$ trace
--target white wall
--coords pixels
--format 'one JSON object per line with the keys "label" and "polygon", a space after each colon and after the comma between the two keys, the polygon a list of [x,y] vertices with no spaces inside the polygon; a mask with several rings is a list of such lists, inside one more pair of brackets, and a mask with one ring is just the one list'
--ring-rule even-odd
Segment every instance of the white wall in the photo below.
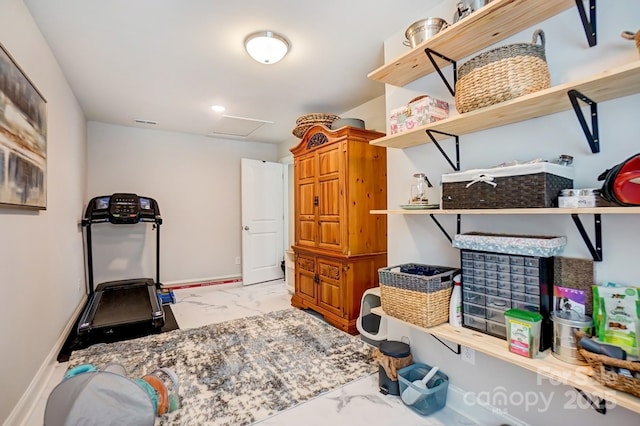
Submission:
{"label": "white wall", "polygon": [[[112,125],[90,121],[88,127],[88,193],[90,197],[121,192],[131,192],[151,197],[157,200],[164,221],[161,227],[161,282],[167,284],[241,276],[241,266],[235,264],[235,258],[241,254],[240,158],[277,161],[277,145],[258,143]],[[155,237],[150,225],[146,228],[123,226],[97,225],[92,228],[94,232],[94,262],[96,282],[139,277],[155,277]],[[144,238],[146,248],[140,249],[138,236]]]}
{"label": "white wall", "polygon": [[[637,118],[640,96],[635,95],[598,104],[601,150],[599,154],[591,153],[574,113],[570,111],[459,137],[462,169],[494,166],[508,160],[553,159],[562,153],[574,156],[576,187],[601,187],[595,178],[607,168],[640,151],[637,136],[640,132],[640,122]],[[403,335],[410,338],[412,351],[418,360],[439,366],[450,376],[452,384],[470,391],[496,393],[503,387],[507,395],[552,397],[551,407],[546,410],[540,398],[537,405],[512,404],[498,407],[532,424],[566,424],[570,415],[570,424],[637,424],[638,415],[625,409],[611,409],[605,417],[585,406],[572,388],[562,385],[552,386],[547,379],[540,382],[535,374],[477,353],[475,367],[461,362],[460,358],[425,333],[415,331],[392,320],[389,326],[390,337],[398,341]],[[541,27],[546,33],[546,52],[553,86],[574,80],[639,59],[634,44],[620,37],[621,30],[637,31],[640,14],[636,0],[619,0],[614,2],[598,3],[597,16],[598,46],[589,49],[575,6],[498,44],[530,42],[534,30]],[[459,266],[459,254],[429,218],[416,216],[390,216],[388,223],[389,265],[411,262]],[[602,216],[604,262],[595,262],[596,282],[615,281],[631,285],[640,285],[637,263],[637,243],[640,237],[640,216]],[[440,175],[453,171],[435,146],[430,143],[418,147],[388,150],[388,207],[392,208],[407,202],[413,172],[425,172],[436,187],[430,190],[429,197],[434,203],[440,199]],[[569,241],[563,257],[591,258],[570,216],[548,216],[462,216],[462,232],[477,231],[545,235],[566,235]],[[447,100],[453,105],[453,99],[435,72],[402,88],[386,85],[386,113],[417,95],[425,93]],[[386,62],[392,61],[403,51],[404,28],[385,42]],[[424,16],[446,16],[456,2],[440,4]],[[455,217],[440,216],[440,221],[451,235],[455,234]],[[449,138],[440,145],[455,159],[454,140]],[[593,239],[593,216],[583,214],[582,220]],[[452,70],[444,68],[444,74],[450,78]],[[571,403],[580,407],[573,409]]]}
{"label": "white wall", "polygon": [[36,387],[39,380],[46,380],[39,368],[57,357],[53,349],[76,308],[81,304],[84,294],[82,237],[77,225],[85,202],[86,164],[86,132],[83,114],[54,57],[21,0],[0,0],[0,42],[47,100],[47,209],[43,211],[18,210],[4,207],[0,208],[0,286],[3,303],[0,312],[0,376],[3,384],[0,401],[0,423],[4,422],[16,406],[16,414],[25,407],[26,398],[19,402],[25,392]]}

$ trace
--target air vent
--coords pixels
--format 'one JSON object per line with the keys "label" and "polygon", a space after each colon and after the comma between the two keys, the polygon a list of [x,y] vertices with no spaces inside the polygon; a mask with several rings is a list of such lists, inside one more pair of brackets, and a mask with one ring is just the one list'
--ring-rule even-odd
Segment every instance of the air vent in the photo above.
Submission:
{"label": "air vent", "polygon": [[157,121],[149,120],[138,119],[134,119],[135,122],[141,124],[153,125],[157,125]]}

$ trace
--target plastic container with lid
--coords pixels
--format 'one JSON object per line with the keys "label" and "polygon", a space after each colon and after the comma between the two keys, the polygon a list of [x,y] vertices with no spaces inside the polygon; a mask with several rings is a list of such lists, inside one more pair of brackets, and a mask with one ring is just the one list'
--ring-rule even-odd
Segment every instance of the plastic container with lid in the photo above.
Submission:
{"label": "plastic container with lid", "polygon": [[410,387],[418,396],[412,404],[407,404],[404,398],[402,399],[404,404],[423,416],[428,416],[443,408],[446,404],[448,389],[448,376],[442,372],[438,370],[435,374],[426,384],[424,388],[416,386],[413,382],[423,379],[427,373],[431,370],[431,366],[421,363],[415,363],[399,370],[398,374],[398,378],[400,386],[400,393],[403,394]]}
{"label": "plastic container with lid", "polygon": [[582,336],[591,337],[593,322],[591,317],[570,311],[560,311],[556,310],[551,313],[551,318],[553,322],[553,339],[552,354],[559,359],[572,364],[583,365],[587,364],[586,360],[580,355],[577,344]]}
{"label": "plastic container with lid", "polygon": [[541,330],[542,315],[536,312],[532,312],[514,308],[508,310],[504,313],[506,329],[506,334],[509,351],[529,358],[537,357],[539,346]]}

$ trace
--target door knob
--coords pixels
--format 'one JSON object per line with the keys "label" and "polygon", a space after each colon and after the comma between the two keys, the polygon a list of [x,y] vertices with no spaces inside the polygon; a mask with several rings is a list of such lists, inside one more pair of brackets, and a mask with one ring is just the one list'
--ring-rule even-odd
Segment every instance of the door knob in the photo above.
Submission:
{"label": "door knob", "polygon": [[249,226],[244,226],[244,230],[248,230],[246,231],[250,230]]}

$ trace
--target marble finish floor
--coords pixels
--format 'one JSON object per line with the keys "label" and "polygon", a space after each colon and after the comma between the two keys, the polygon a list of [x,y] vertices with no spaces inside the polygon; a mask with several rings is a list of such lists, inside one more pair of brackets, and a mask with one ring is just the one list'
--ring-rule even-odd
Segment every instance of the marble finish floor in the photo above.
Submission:
{"label": "marble finish floor", "polygon": [[[300,425],[301,421],[310,426],[318,425],[385,426],[392,424],[401,424],[411,426],[501,424],[501,420],[487,412],[471,414],[465,410],[465,416],[455,408],[457,397],[450,387],[447,407],[428,417],[421,416],[405,406],[398,396],[382,395],[378,390],[378,375],[374,374],[353,382],[275,415],[258,423],[264,426],[286,426]],[[269,282],[248,286],[237,283],[188,288],[175,290],[176,303],[171,306],[180,329],[193,328],[258,314],[290,308],[290,295],[283,280]],[[57,363],[54,367],[47,385],[25,426],[42,426],[47,397],[52,389],[61,381],[69,363]]]}

